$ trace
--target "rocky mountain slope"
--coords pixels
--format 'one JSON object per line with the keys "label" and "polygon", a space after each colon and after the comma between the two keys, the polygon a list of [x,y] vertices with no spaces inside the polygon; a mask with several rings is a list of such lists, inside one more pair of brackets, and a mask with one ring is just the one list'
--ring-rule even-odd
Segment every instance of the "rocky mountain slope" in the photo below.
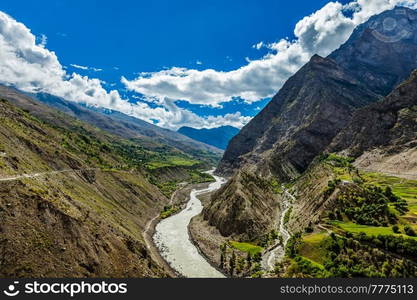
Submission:
{"label": "rocky mountain slope", "polygon": [[379,15],[371,17],[369,21],[357,27],[348,41],[328,57],[333,59],[343,68],[348,71],[357,79],[367,85],[367,87],[378,94],[385,95],[389,94],[396,86],[409,77],[410,73],[416,68],[417,54],[417,12],[411,9],[402,7],[398,7],[393,10],[383,12]]}
{"label": "rocky mountain slope", "polygon": [[149,147],[155,147],[168,146],[189,154],[198,159],[206,160],[211,163],[217,162],[222,151],[217,148],[190,138],[177,132],[162,128],[149,123],[142,120],[116,111],[95,107],[90,107],[47,94],[37,94],[32,97],[49,106],[57,109],[69,115],[77,118],[103,130],[126,139],[134,139],[138,140]]}
{"label": "rocky mountain slope", "polygon": [[296,74],[290,78],[277,95],[271,101],[266,108],[251,121],[231,142],[219,166],[219,172],[229,174],[235,169],[246,164],[254,165],[260,174],[267,175],[271,172],[283,180],[288,180],[304,171],[315,156],[324,150],[338,132],[346,125],[355,109],[366,105],[379,99],[378,95],[373,93],[332,60],[316,56]]}
{"label": "rocky mountain slope", "polygon": [[[166,162],[161,152],[155,152],[133,142],[114,136],[45,106],[11,89],[2,88],[0,99],[0,277],[162,277],[167,275],[146,247],[143,235],[147,222],[160,213],[169,200],[156,186],[149,182],[154,180],[151,171]],[[182,156],[175,156],[177,167],[193,162]],[[173,152],[167,156],[174,162]],[[16,104],[27,109],[21,110]]]}
{"label": "rocky mountain slope", "polygon": [[[325,151],[333,140],[349,123],[355,111],[381,99],[399,83],[407,78],[412,69],[417,67],[416,51],[417,43],[417,12],[407,9],[397,8],[372,18],[356,29],[346,44],[326,58],[314,56],[311,61],[290,78],[279,92],[271,101],[268,106],[236,135],[230,143],[217,170],[219,174],[234,175],[240,169],[248,169],[262,178],[276,178],[281,182],[288,182],[300,176],[309,166],[316,156]],[[212,200],[210,207],[218,206],[217,202],[225,202],[219,193]],[[261,222],[261,217],[248,220],[248,222]],[[236,182],[236,174],[231,182]],[[233,218],[230,214],[223,218]],[[212,223],[221,224],[218,220]],[[234,206],[230,202],[227,206]]]}
{"label": "rocky mountain slope", "polygon": [[[313,127],[308,135],[296,133],[305,125],[305,131],[309,130],[307,124],[320,118],[331,120],[333,114],[351,114],[328,105],[329,102],[341,103],[344,96],[352,99],[346,102],[353,108],[357,108],[379,99],[374,95],[384,96],[390,92],[395,86],[407,78],[417,66],[417,11],[403,8],[397,8],[374,17],[356,29],[350,38],[344,45],[329,56],[328,61],[333,61],[334,65],[322,66],[327,71],[334,70],[334,76],[324,80],[310,92],[311,81],[304,82],[300,80],[310,72],[305,70],[317,60],[315,58],[288,81],[267,107],[245,127],[241,131],[230,143],[219,166],[218,171],[224,174],[229,174],[247,162],[256,164],[259,160],[265,161],[266,155],[272,163],[272,169],[285,179],[293,177],[306,168],[311,161],[320,151],[316,147],[326,147],[345,124],[347,117],[328,132],[316,132]],[[317,106],[313,98],[320,98],[318,93],[326,93],[327,79],[332,85],[332,91],[323,97],[323,106]],[[347,96],[346,93],[356,92],[350,88],[355,88],[356,83],[367,95],[352,94]],[[318,113],[323,107],[327,108],[322,114]],[[290,158],[281,160],[282,155]],[[278,145],[284,140],[285,146]],[[320,76],[311,79],[318,81]],[[302,101],[303,105],[294,106]],[[274,157],[279,160],[273,163]],[[328,139],[322,139],[323,134]],[[290,145],[296,143],[297,147]],[[309,106],[308,110],[303,107]],[[329,117],[323,115],[327,113]],[[291,113],[291,117],[286,116]]]}
{"label": "rocky mountain slope", "polygon": [[273,225],[280,209],[279,203],[280,195],[275,192],[269,181],[261,178],[253,174],[248,170],[239,170],[238,174],[234,177],[224,186],[212,196],[217,201],[212,201],[204,210],[204,219],[209,221],[209,225],[217,227],[223,236],[228,236],[232,235],[239,236],[243,239],[251,239],[255,238],[261,234],[273,230]]}
{"label": "rocky mountain slope", "polygon": [[213,146],[223,150],[227,148],[229,142],[239,131],[239,129],[231,126],[224,126],[216,128],[208,129],[205,128],[201,129],[197,129],[189,127],[181,127],[178,132],[193,139]]}
{"label": "rocky mountain slope", "polygon": [[357,158],[356,165],[360,167],[384,172],[412,177],[414,173],[417,178],[417,162],[416,158],[417,148],[417,74],[415,70],[409,79],[403,83],[388,96],[384,101],[371,105],[356,112],[353,117],[349,125],[337,136],[329,147],[328,151],[333,152],[339,152],[346,156]]}

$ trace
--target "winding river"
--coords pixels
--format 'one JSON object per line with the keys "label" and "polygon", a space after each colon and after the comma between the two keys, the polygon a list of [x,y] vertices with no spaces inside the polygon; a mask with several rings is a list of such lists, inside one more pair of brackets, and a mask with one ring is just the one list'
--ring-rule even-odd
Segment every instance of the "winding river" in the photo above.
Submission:
{"label": "winding river", "polygon": [[208,188],[196,190],[196,188],[190,192],[190,199],[185,209],[177,214],[161,221],[156,227],[153,239],[163,258],[169,263],[171,267],[184,277],[191,278],[223,278],[226,277],[210,264],[200,253],[194,244],[191,242],[188,229],[188,225],[193,217],[201,213],[203,209],[202,203],[196,196],[214,191],[220,188],[225,182],[224,178],[213,175],[214,170],[207,173],[214,177],[216,181],[210,184]]}
{"label": "winding river", "polygon": [[269,249],[267,249],[263,255],[261,264],[263,269],[267,271],[272,271],[275,267],[275,263],[281,260],[285,255],[285,248],[289,239],[290,239],[291,235],[286,228],[285,220],[285,216],[292,206],[292,204],[295,200],[294,196],[289,193],[283,185],[284,194],[283,197],[281,217],[278,226],[278,231],[282,238],[282,244],[278,241],[274,246]]}

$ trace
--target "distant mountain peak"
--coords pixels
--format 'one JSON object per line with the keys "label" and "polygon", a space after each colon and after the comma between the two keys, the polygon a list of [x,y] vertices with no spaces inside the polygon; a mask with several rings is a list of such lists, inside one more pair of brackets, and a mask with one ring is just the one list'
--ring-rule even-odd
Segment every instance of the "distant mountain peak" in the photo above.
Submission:
{"label": "distant mountain peak", "polygon": [[208,129],[208,128],[197,129],[190,127],[184,126],[179,129],[178,132],[193,139],[216,147],[225,150],[229,142],[239,131],[239,129],[231,126],[220,126],[222,127]]}
{"label": "distant mountain peak", "polygon": [[390,92],[400,83],[407,78],[412,71],[417,67],[417,11],[403,7],[397,7],[392,10],[386,11],[378,15],[372,17],[366,22],[358,26],[346,43],[328,57],[334,60],[342,67],[347,70],[359,80],[367,85],[372,91],[385,96]]}

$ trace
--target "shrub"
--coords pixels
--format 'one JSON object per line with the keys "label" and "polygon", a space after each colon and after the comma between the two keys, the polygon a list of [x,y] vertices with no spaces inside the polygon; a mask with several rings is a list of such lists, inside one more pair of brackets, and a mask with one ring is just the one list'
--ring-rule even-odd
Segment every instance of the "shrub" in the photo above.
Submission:
{"label": "shrub", "polygon": [[415,231],[411,226],[407,225],[404,228],[405,235],[406,233],[409,236],[417,236],[416,232]]}

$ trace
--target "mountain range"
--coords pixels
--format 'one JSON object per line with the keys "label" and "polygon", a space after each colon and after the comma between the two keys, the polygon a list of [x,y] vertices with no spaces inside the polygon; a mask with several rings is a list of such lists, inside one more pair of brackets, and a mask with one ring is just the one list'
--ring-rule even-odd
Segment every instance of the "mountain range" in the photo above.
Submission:
{"label": "mountain range", "polygon": [[223,150],[227,148],[229,142],[239,131],[239,129],[231,126],[222,126],[222,127],[207,129],[205,128],[201,129],[197,129],[189,127],[181,127],[178,132],[193,139],[218,148]]}
{"label": "mountain range", "polygon": [[[167,277],[176,275],[155,249],[152,239],[155,222],[178,212],[189,193],[195,193],[194,184],[207,184],[215,179],[205,171],[217,165],[216,174],[228,178],[227,182],[214,193],[200,196],[204,207],[202,214],[193,218],[187,232],[198,249],[214,266],[233,277],[417,277],[417,93],[417,11],[400,6],[371,18],[356,28],[347,42],[327,57],[316,55],[288,80],[262,111],[240,130],[231,126],[209,129],[181,128],[175,132],[116,111],[84,105],[47,94],[28,94],[7,86],[0,86],[0,277],[21,278],[44,277]],[[179,205],[172,204],[176,196],[184,198]]]}
{"label": "mountain range", "polygon": [[[282,225],[293,234],[286,247],[284,264],[276,265],[278,276],[355,276],[354,266],[345,264],[346,255],[354,260],[358,258],[339,249],[332,254],[339,259],[325,265],[327,250],[318,258],[313,255],[321,248],[328,249],[324,244],[342,243],[338,237],[327,238],[326,231],[350,238],[359,231],[366,235],[352,237],[359,243],[372,239],[372,233],[379,232],[401,244],[392,234],[403,232],[402,238],[408,238],[407,249],[415,249],[414,237],[417,226],[417,217],[415,209],[417,185],[416,164],[417,91],[415,70],[417,66],[417,11],[398,7],[371,18],[365,23],[357,27],[347,42],[327,57],[313,56],[310,61],[288,80],[271,102],[231,140],[217,169],[217,173],[231,178],[226,185],[214,194],[203,211],[205,226],[214,227],[226,239],[267,247],[275,245],[276,239],[271,237],[282,232]],[[357,262],[357,276],[385,276],[393,271],[382,270],[380,261]],[[417,276],[416,268],[402,269],[404,276]],[[366,254],[370,249],[348,246],[351,250]],[[415,264],[415,258],[405,255],[406,264]],[[392,266],[397,259],[388,257],[385,264]],[[371,247],[384,251],[377,242]],[[321,240],[313,245],[308,238]],[[274,250],[265,250],[264,256]],[[220,253],[212,258],[218,261]],[[392,254],[400,251],[391,249]]]}

